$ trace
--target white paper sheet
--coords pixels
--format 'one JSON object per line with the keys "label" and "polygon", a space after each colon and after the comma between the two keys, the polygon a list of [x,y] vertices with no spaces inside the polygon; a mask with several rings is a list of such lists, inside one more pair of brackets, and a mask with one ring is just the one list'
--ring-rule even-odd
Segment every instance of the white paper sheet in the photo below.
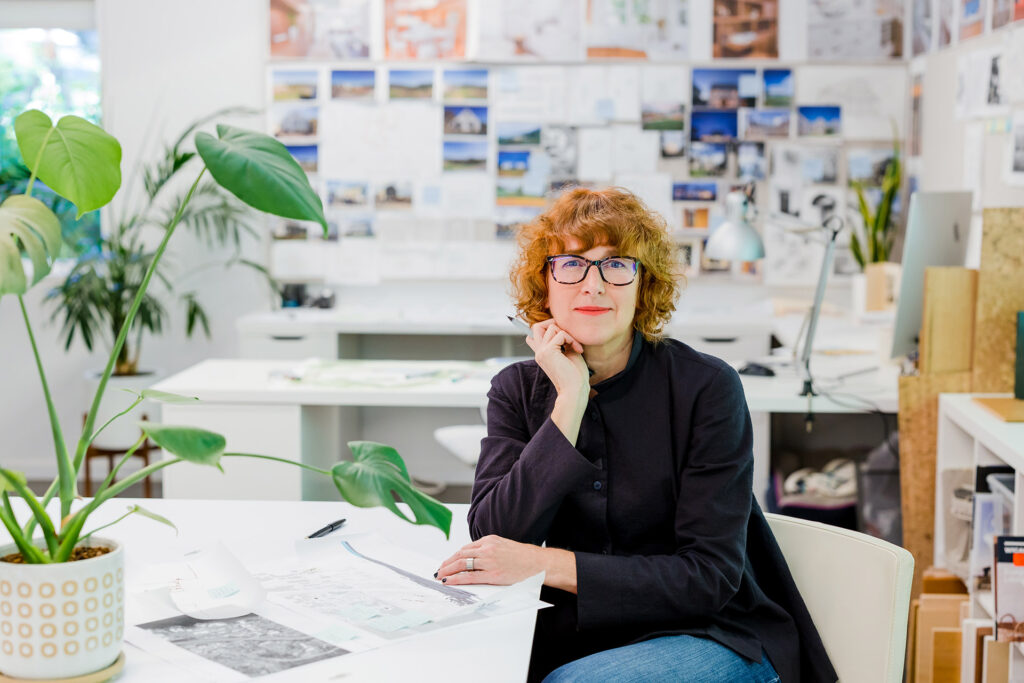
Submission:
{"label": "white paper sheet", "polygon": [[491,112],[494,120],[541,122],[561,122],[566,120],[566,71],[564,67],[550,66],[536,66],[532,67],[515,67],[495,68],[495,87],[491,97]]}
{"label": "white paper sheet", "polygon": [[326,177],[359,177],[380,180],[430,178],[440,175],[442,166],[443,109],[431,103],[417,102],[411,103],[403,102],[369,106],[340,102],[330,102],[321,107],[322,142],[321,146],[320,173]]}
{"label": "white paper sheet", "polygon": [[581,181],[608,182],[613,177],[612,144],[612,130],[603,128],[581,128],[578,132],[578,143],[579,151],[577,175]]}
{"label": "white paper sheet", "polygon": [[482,174],[447,174],[441,178],[442,194],[442,213],[447,216],[486,218],[491,218],[494,202],[494,181],[490,175]]}
{"label": "white paper sheet", "polygon": [[666,221],[669,227],[673,229],[681,227],[681,212],[675,210],[672,201],[672,177],[668,174],[616,174],[615,179],[615,184],[628,189],[638,196],[651,209],[659,213]]}
{"label": "white paper sheet", "polygon": [[660,154],[660,137],[657,131],[644,131],[634,125],[623,125],[612,126],[612,161],[615,174],[635,174],[654,173],[657,169],[657,165]]}
{"label": "white paper sheet", "polygon": [[890,140],[894,137],[893,124],[898,137],[902,138],[907,87],[907,73],[904,65],[888,66],[865,66],[856,67],[838,66],[804,66],[796,71],[796,92],[799,104],[806,105],[818,104],[827,105],[832,104],[841,106],[843,138],[847,140]]}
{"label": "white paper sheet", "polygon": [[977,210],[981,209],[982,177],[984,150],[984,124],[980,122],[970,122],[964,126],[963,188],[972,192],[972,209]]}
{"label": "white paper sheet", "polygon": [[1024,185],[1024,111],[1017,110],[1013,114],[1011,120],[1011,129],[1009,133],[1005,150],[1005,170],[1004,179],[1008,184],[1017,185]]}
{"label": "white paper sheet", "polygon": [[677,101],[687,103],[691,101],[690,76],[690,69],[681,65],[677,66],[645,66],[641,68],[641,96],[643,101]]}
{"label": "white paper sheet", "polygon": [[482,61],[506,61],[513,60],[536,61],[578,61],[583,58],[582,35],[583,0],[560,0],[556,3],[549,0],[487,0],[478,4],[477,18],[479,29],[479,44],[475,52],[476,58]]}

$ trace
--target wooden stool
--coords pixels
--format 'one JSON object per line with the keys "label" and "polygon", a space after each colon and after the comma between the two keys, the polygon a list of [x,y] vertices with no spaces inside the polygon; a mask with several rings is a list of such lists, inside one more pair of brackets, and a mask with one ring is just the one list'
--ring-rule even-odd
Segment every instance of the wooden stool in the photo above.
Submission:
{"label": "wooden stool", "polygon": [[[87,497],[92,496],[92,483],[90,469],[90,460],[99,457],[105,457],[108,461],[108,474],[115,467],[114,458],[123,456],[127,449],[113,449],[101,448],[90,444],[86,452],[84,462],[85,477],[84,492]],[[144,467],[150,464],[149,458],[153,443],[147,437],[134,453],[132,457],[142,457]],[[146,477],[143,481],[144,495],[147,499],[152,497],[152,485],[150,477]],[[87,418],[87,414],[83,414],[83,426]],[[147,415],[143,414],[142,421],[148,420]]]}

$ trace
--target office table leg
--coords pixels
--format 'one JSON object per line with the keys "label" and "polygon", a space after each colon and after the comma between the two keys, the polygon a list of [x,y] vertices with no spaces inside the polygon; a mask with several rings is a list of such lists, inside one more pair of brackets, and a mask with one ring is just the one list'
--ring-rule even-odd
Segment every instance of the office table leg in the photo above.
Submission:
{"label": "office table leg", "polygon": [[765,506],[765,496],[770,479],[771,465],[771,414],[766,412],[752,412],[751,417],[753,432],[753,491],[756,499],[763,509]]}

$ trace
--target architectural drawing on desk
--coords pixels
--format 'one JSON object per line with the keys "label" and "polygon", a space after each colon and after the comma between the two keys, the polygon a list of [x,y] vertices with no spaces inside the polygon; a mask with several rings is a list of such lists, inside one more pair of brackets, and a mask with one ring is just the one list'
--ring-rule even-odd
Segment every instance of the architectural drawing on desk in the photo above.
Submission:
{"label": "architectural drawing on desk", "polygon": [[837,2],[833,0],[812,0],[808,3],[807,14],[808,57],[812,60],[871,59],[897,58],[902,57],[904,0],[860,0],[856,2]]}
{"label": "architectural drawing on desk", "polygon": [[232,619],[200,620],[184,615],[141,624],[137,627],[195,655],[245,675],[255,677],[275,673],[350,653],[345,650],[256,614],[251,614]]}
{"label": "architectural drawing on desk", "polygon": [[482,604],[479,597],[467,591],[447,586],[362,554],[347,541],[340,544],[348,554],[331,560],[330,565],[274,570],[256,575],[268,593],[268,599],[275,604],[302,612],[312,612],[323,617],[342,621],[386,640],[403,638],[421,630],[424,625],[463,616]]}

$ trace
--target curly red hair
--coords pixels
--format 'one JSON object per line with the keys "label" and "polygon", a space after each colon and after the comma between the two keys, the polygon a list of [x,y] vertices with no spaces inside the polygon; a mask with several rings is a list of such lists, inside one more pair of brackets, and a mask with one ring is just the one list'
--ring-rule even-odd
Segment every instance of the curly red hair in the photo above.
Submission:
{"label": "curly red hair", "polygon": [[625,188],[612,187],[601,190],[578,188],[566,191],[548,210],[520,229],[518,235],[519,253],[510,273],[516,309],[520,316],[531,324],[550,318],[547,302],[546,256],[565,252],[568,239],[582,243],[578,251],[585,251],[595,246],[614,246],[620,255],[636,257],[640,262],[638,295],[634,326],[649,341],[656,342],[662,338],[664,326],[670,318],[680,291],[676,249],[668,233],[665,220]]}

